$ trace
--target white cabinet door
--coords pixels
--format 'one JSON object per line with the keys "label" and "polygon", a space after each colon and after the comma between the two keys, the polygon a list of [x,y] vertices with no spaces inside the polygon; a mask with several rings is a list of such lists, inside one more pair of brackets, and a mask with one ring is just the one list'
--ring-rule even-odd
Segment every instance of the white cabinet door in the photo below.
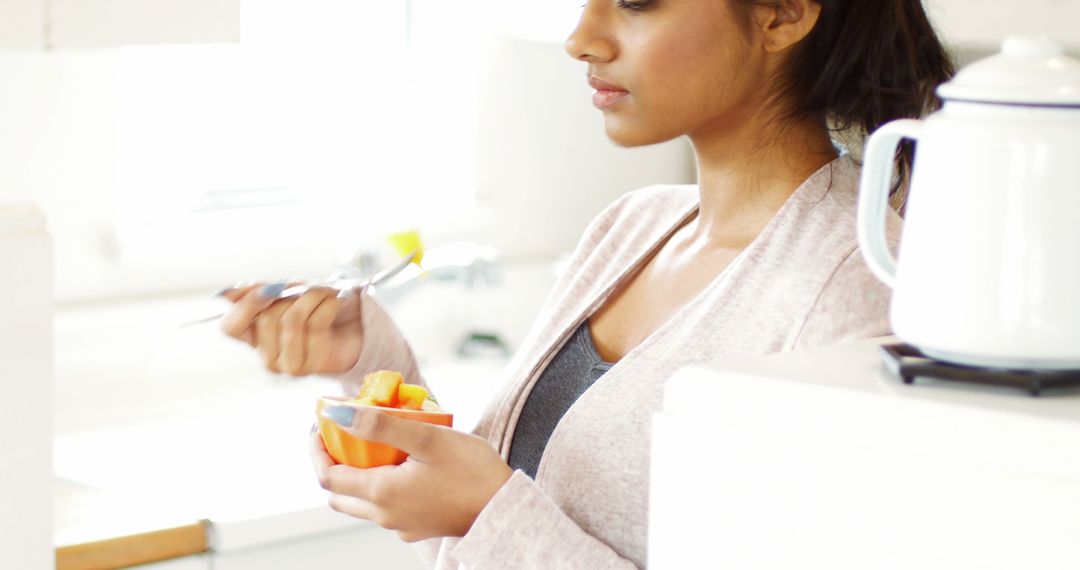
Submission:
{"label": "white cabinet door", "polygon": [[45,20],[42,0],[0,0],[0,49],[38,49],[44,45]]}
{"label": "white cabinet door", "polygon": [[51,48],[86,48],[146,44],[235,42],[239,40],[241,13],[241,0],[48,0],[49,37],[45,40]]}
{"label": "white cabinet door", "polygon": [[131,570],[211,570],[209,559],[208,555],[195,555],[159,562],[131,567]]}
{"label": "white cabinet door", "polygon": [[52,498],[52,316],[51,249],[43,218],[35,207],[27,205],[0,205],[0,451],[0,568],[51,568],[53,559],[51,502]]}
{"label": "white cabinet door", "polygon": [[[950,385],[907,385],[886,371],[873,341],[806,351],[729,361],[680,370],[665,387],[664,411],[654,415],[650,506],[649,567],[654,569],[715,568],[848,568],[948,570],[1080,569],[1080,453],[1080,394],[1054,394],[1032,399],[1023,392]],[[701,402],[709,402],[708,414],[701,412]]]}
{"label": "white cabinet door", "polygon": [[962,44],[997,45],[1006,37],[1016,35],[1039,35],[1048,36],[1073,45],[1080,44],[1080,3],[1073,0],[1028,0],[1024,2],[1013,0],[925,0],[934,23],[950,44]]}
{"label": "white cabinet door", "polygon": [[147,44],[218,43],[239,41],[241,22],[241,0],[0,0],[0,49],[92,48]]}
{"label": "white cabinet door", "polygon": [[337,570],[422,570],[424,566],[413,547],[399,540],[394,533],[373,526],[354,530],[312,536],[304,539],[245,550],[212,554],[212,570],[293,570],[301,568],[333,568]]}

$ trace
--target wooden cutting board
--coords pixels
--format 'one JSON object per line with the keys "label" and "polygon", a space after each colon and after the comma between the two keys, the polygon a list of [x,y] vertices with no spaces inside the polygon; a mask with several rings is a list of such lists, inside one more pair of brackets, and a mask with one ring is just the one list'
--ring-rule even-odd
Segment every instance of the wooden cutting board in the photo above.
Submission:
{"label": "wooden cutting board", "polygon": [[208,551],[207,528],[208,522],[203,521],[194,524],[94,542],[56,548],[56,570],[108,570],[159,561]]}

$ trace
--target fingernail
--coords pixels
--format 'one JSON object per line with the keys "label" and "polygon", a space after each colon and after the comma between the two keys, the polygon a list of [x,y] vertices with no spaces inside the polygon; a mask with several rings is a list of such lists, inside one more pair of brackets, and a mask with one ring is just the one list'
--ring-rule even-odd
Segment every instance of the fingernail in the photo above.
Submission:
{"label": "fingernail", "polygon": [[287,287],[287,283],[273,283],[265,285],[259,292],[258,296],[263,299],[272,299],[277,297]]}
{"label": "fingernail", "polygon": [[355,408],[348,406],[330,406],[323,409],[322,416],[346,427],[352,426],[353,420],[355,413]]}
{"label": "fingernail", "polygon": [[221,297],[226,295],[231,292],[235,292],[236,291],[250,286],[254,284],[251,280],[242,280],[236,282],[229,286],[225,287],[219,291],[213,296],[217,297]]}

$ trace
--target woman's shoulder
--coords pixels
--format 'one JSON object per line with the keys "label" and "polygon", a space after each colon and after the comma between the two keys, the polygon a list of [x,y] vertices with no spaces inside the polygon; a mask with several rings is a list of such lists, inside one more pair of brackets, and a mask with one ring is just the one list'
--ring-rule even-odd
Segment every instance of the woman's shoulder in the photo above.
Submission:
{"label": "woman's shoulder", "polygon": [[599,287],[615,278],[649,251],[696,209],[698,204],[697,187],[692,185],[654,185],[626,193],[612,203],[593,219],[581,236],[576,247],[563,268],[562,277],[565,281],[557,285],[557,289],[571,288],[575,288],[595,286]]}
{"label": "woman's shoulder", "polygon": [[622,232],[632,232],[636,229],[647,229],[662,226],[669,222],[674,224],[690,213],[698,205],[699,197],[697,186],[689,184],[657,184],[625,193],[609,205],[594,219],[585,233],[587,235],[604,235],[616,229]]}
{"label": "woman's shoulder", "polygon": [[[811,177],[780,225],[773,240],[776,266],[780,272],[798,275],[802,286],[798,296],[806,313],[794,347],[818,346],[842,341],[889,334],[888,309],[891,291],[875,277],[863,257],[858,238],[858,208],[861,166],[847,154],[838,158]],[[888,242],[896,248],[903,220],[893,209],[887,209],[885,227]]]}
{"label": "woman's shoulder", "polygon": [[[793,196],[792,203],[781,212],[779,225],[788,229],[793,235],[784,234],[790,241],[812,249],[819,250],[830,245],[842,249],[857,247],[858,221],[858,207],[861,172],[861,165],[849,155],[844,154],[815,172]],[[890,208],[886,212],[885,228],[888,240],[894,244],[898,241],[902,222],[900,215]]]}
{"label": "woman's shoulder", "polygon": [[820,168],[806,180],[794,196],[794,201],[811,207],[826,215],[841,215],[854,219],[857,209],[858,194],[861,174],[861,165],[848,154],[843,154]]}

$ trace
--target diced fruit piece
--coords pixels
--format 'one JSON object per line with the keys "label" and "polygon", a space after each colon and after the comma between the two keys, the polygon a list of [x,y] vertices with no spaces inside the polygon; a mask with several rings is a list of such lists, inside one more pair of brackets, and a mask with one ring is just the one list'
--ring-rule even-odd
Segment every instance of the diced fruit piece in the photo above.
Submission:
{"label": "diced fruit piece", "polygon": [[365,376],[358,394],[351,402],[366,405],[430,412],[445,413],[425,387],[418,385],[405,384],[402,375],[398,372],[385,370],[381,370],[370,373]]}
{"label": "diced fruit piece", "polygon": [[415,252],[413,263],[420,267],[424,253],[424,248],[419,233],[414,230],[408,230],[388,234],[387,240],[391,246],[399,256],[403,257]]}
{"label": "diced fruit piece", "polygon": [[398,407],[398,389],[403,383],[402,375],[394,371],[381,370],[370,373],[364,377],[360,390],[354,401],[362,404],[386,407]]}
{"label": "diced fruit piece", "polygon": [[422,409],[423,402],[431,398],[427,390],[422,386],[409,384],[401,384],[398,388],[398,407],[402,409],[418,410]]}

